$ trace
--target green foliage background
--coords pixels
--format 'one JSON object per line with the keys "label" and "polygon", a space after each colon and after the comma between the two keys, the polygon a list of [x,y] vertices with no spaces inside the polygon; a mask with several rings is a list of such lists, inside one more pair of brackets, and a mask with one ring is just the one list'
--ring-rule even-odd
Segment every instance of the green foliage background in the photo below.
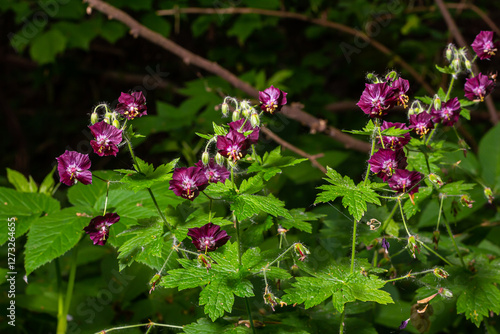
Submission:
{"label": "green foliage background", "polygon": [[[147,95],[149,115],[133,122],[136,130],[148,138],[135,140],[136,154],[156,166],[165,164],[180,156],[180,165],[191,165],[199,159],[204,142],[194,132],[209,133],[221,113],[213,108],[221,103],[221,96],[247,97],[222,79],[188,64],[165,50],[142,39],[131,36],[125,26],[95,11],[88,15],[81,1],[28,1],[0,0],[1,30],[7,38],[2,39],[0,105],[4,126],[0,143],[0,166],[29,175],[40,185],[55,164],[55,158],[68,149],[89,153],[88,116],[99,101],[116,101],[121,91],[142,89]],[[288,92],[289,101],[304,104],[304,110],[340,129],[361,129],[368,119],[354,104],[360,97],[368,71],[382,74],[393,68],[410,81],[412,95],[423,96],[427,91],[395,61],[399,56],[408,63],[433,87],[444,86],[446,78],[434,68],[435,62],[444,67],[443,49],[452,39],[439,11],[431,1],[289,1],[267,0],[153,1],[115,0],[108,3],[121,8],[145,25],[193,52],[219,64],[260,90],[272,84]],[[83,240],[79,245],[77,283],[72,314],[84,334],[123,323],[140,323],[154,316],[156,321],[181,325],[198,322],[206,334],[209,326],[214,333],[239,331],[231,325],[205,324],[203,307],[198,305],[198,291],[160,289],[150,296],[148,281],[162,262],[142,264],[127,262],[127,253],[117,262],[113,247],[95,247]],[[67,219],[77,212],[96,214],[103,205],[103,189],[86,189],[78,185],[68,191],[69,202],[62,202],[63,208],[73,204],[78,207],[64,209],[58,217],[40,219],[32,228],[40,230],[38,242],[45,253],[17,254],[18,267],[34,271],[27,286],[21,279],[17,282],[18,324],[19,332],[44,333],[53,331],[57,307],[54,265],[29,266],[42,256],[59,257],[79,241],[75,233],[84,226],[89,218]],[[288,237],[290,242],[299,241],[315,245],[311,267],[326,266],[329,260],[348,256],[352,225],[341,212],[359,215],[358,209],[313,205],[324,174],[306,161],[275,174],[271,169],[267,185],[272,193],[286,203],[287,209],[305,208],[315,215],[312,224],[283,217],[283,225],[297,228]],[[452,215],[455,204],[451,199],[444,203],[445,212],[464,245],[484,255],[476,261],[488,264],[482,273],[462,282],[454,281],[455,289],[474,289],[474,279],[485,283],[487,291],[475,295],[480,299],[499,292],[490,276],[498,274],[498,261],[489,263],[486,255],[500,256],[497,240],[500,235],[498,209],[493,205],[487,205],[480,189],[454,184],[445,189],[450,195],[467,189],[476,201],[473,210]],[[443,160],[451,164],[461,159],[465,172],[446,167],[454,177],[474,175],[482,178],[497,194],[500,188],[499,127],[493,128],[484,104],[472,111],[470,122],[462,122],[460,132],[472,148],[465,159],[460,153],[448,153]],[[353,188],[365,173],[367,154],[347,149],[341,143],[321,133],[312,133],[308,127],[284,117],[267,120],[269,128],[285,140],[311,154],[325,154],[318,161],[349,177]],[[421,281],[408,280],[397,287],[385,287],[396,303],[379,307],[357,302],[347,305],[347,327],[358,333],[383,333],[394,330],[408,315],[416,293],[419,299],[427,297],[426,284],[436,284],[428,277]],[[177,7],[214,8],[249,7],[293,12],[316,18],[320,17],[366,32],[389,49],[391,54],[387,55],[345,33],[309,22],[256,14],[237,15],[184,14],[158,17],[155,11]],[[254,306],[283,324],[283,331],[301,327],[321,333],[323,320],[338,322],[332,302],[307,314],[300,306],[297,317],[272,315],[259,298]],[[461,317],[445,317],[458,311],[444,301],[434,318],[431,333],[448,332],[464,333],[485,332]],[[155,211],[146,205],[131,207],[145,199],[130,189],[130,193],[118,195],[109,201],[124,213],[124,223],[146,218]],[[487,25],[473,10],[450,10],[467,42],[471,43],[479,30],[490,30]],[[16,210],[31,220],[59,209],[59,203],[48,200],[39,193],[21,202]],[[438,202],[421,196],[422,212],[413,212],[415,223],[430,241],[437,216]],[[100,308],[90,306],[88,298],[109,287],[110,282],[121,282],[111,301]],[[93,170],[131,168],[130,158],[125,153],[116,159],[93,160]],[[495,22],[500,22],[500,2],[476,0],[475,4]],[[44,235],[59,231],[67,249],[44,244]],[[460,297],[456,305],[460,313],[484,302]],[[278,242],[267,232],[253,241],[263,240],[262,249],[271,249]],[[409,263],[416,270],[429,268],[405,255],[399,261],[402,269]],[[147,225],[146,232],[139,231],[133,238],[137,244],[154,232],[155,226]],[[387,210],[368,206],[366,216],[387,217]],[[61,258],[61,270],[67,277],[72,256],[69,252]],[[481,65],[484,71],[499,69],[499,57]],[[373,238],[365,225],[359,233],[362,242],[369,244]],[[271,151],[278,145],[270,140],[262,140],[258,149]],[[388,121],[406,121],[405,112],[394,112]],[[6,172],[0,175],[0,186],[10,187]],[[18,249],[32,241],[23,236],[17,241]],[[447,131],[441,139],[457,140],[452,131]],[[169,218],[184,217],[173,206]],[[462,84],[455,86],[455,94],[463,98]],[[184,329],[189,333],[200,333],[194,324]],[[14,213],[0,209],[3,221]],[[18,182],[28,193],[33,184]],[[478,308],[480,316],[487,316],[488,308]],[[322,281],[319,277],[299,280],[297,284],[307,284],[306,279]],[[166,204],[177,204],[173,195]],[[126,266],[122,274],[116,274],[119,267]],[[242,310],[245,306],[235,303],[235,309]],[[499,311],[498,302],[489,309]],[[293,152],[285,151],[286,155],[298,157]],[[295,295],[293,302],[305,297]],[[118,244],[115,235],[109,241]],[[441,240],[452,248],[450,240]],[[8,328],[2,320],[0,329]],[[138,250],[131,246],[130,255]],[[497,89],[492,95],[498,101]]]}

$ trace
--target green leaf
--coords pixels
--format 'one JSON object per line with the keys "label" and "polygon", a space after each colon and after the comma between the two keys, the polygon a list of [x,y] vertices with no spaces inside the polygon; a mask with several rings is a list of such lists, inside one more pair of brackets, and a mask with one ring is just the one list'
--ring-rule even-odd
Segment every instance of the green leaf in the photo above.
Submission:
{"label": "green leaf", "polygon": [[482,168],[482,176],[487,185],[493,188],[500,188],[500,145],[497,144],[500,143],[500,124],[498,124],[487,132],[480,141],[479,148],[479,161]]}
{"label": "green leaf", "polygon": [[431,104],[433,99],[431,99],[433,98],[428,96],[424,96],[422,97],[414,97],[418,100],[419,100],[424,103],[429,105]]}
{"label": "green leaf", "polygon": [[436,64],[435,66],[437,70],[441,72],[441,73],[448,74],[455,74],[455,70],[450,67],[452,66],[441,67]]}
{"label": "green leaf", "polygon": [[211,140],[213,137],[213,135],[204,134],[196,132],[195,133],[196,135],[202,138],[207,140]]}
{"label": "green leaf", "polygon": [[264,172],[263,177],[265,181],[267,181],[276,174],[281,173],[282,168],[296,165],[308,159],[298,159],[294,157],[281,155],[281,147],[276,147],[273,151],[265,153],[261,162],[258,161],[253,163],[248,169],[247,172],[251,173],[254,172]]}
{"label": "green leaf", "polygon": [[[0,219],[5,222],[9,219],[16,217],[16,222],[15,237],[18,238],[28,231],[31,225],[43,216],[50,215],[59,211],[60,209],[60,205],[58,201],[44,194],[34,193],[25,193],[16,191],[13,189],[0,187]],[[9,237],[7,225],[7,223],[0,224],[0,245],[4,244]]]}
{"label": "green leaf", "polygon": [[65,50],[67,41],[65,36],[58,30],[52,29],[37,36],[33,41],[30,48],[30,55],[32,59],[40,64],[40,65],[48,63],[54,62],[57,54]]}
{"label": "green leaf", "polygon": [[57,29],[66,39],[68,48],[78,48],[82,49],[86,51],[89,50],[90,42],[97,36],[98,32],[98,26],[99,22],[95,20],[85,21],[80,23],[66,22],[58,22],[52,25],[52,29]]}
{"label": "green leaf", "polygon": [[101,36],[110,43],[113,44],[119,39],[125,35],[128,29],[123,23],[116,21],[111,20],[107,20],[102,23],[102,27],[100,33]]}
{"label": "green leaf", "polygon": [[212,282],[204,288],[200,294],[200,305],[205,305],[204,310],[207,315],[214,321],[224,315],[224,311],[231,312],[234,301],[234,296],[230,288],[222,281],[217,280]]}
{"label": "green leaf", "polygon": [[267,196],[253,195],[245,194],[241,194],[236,197],[231,205],[231,210],[234,210],[236,217],[240,220],[252,217],[255,214],[257,214],[262,211],[270,214],[275,217],[282,216],[288,218],[292,218],[288,212],[284,207],[284,203],[271,195]]}
{"label": "green leaf", "polygon": [[36,184],[37,183],[31,182],[32,178],[30,176],[30,183],[24,176],[24,175],[17,171],[7,168],[6,167],[7,173],[7,178],[9,182],[10,183],[14,186],[17,191],[24,192],[33,193],[38,191],[38,188]]}
{"label": "green leaf", "polygon": [[314,277],[298,277],[296,282],[292,284],[293,287],[285,290],[286,294],[282,298],[284,302],[291,304],[298,303],[304,303],[305,309],[310,308],[319,304],[331,297],[333,305],[338,312],[343,312],[346,303],[357,301],[372,301],[381,304],[394,303],[389,293],[379,289],[385,285],[385,282],[373,275],[365,276],[356,269],[353,273],[349,273],[349,267],[342,265],[331,265],[322,272],[315,273]]}
{"label": "green leaf", "polygon": [[148,12],[147,14],[143,15],[141,19],[141,23],[150,29],[160,34],[165,37],[168,37],[170,34],[171,27],[169,22],[165,19],[162,17],[157,15],[153,12]]}
{"label": "green leaf", "polygon": [[369,120],[367,124],[361,131],[359,130],[343,130],[343,132],[351,133],[354,134],[371,136],[373,133],[375,128],[374,124],[372,120]]}
{"label": "green leaf", "polygon": [[264,188],[264,183],[261,176],[257,175],[248,179],[243,180],[239,187],[239,193],[252,194],[254,194],[260,191]]}
{"label": "green leaf", "polygon": [[155,217],[143,220],[139,223],[142,225],[135,226],[131,229],[123,232],[118,235],[118,239],[132,235],[134,235],[122,244],[118,250],[119,253],[118,258],[120,271],[129,266],[139,257],[145,258],[153,256],[158,257],[162,257],[163,245],[164,245],[163,236],[163,224]]}
{"label": "green leaf", "polygon": [[56,166],[54,166],[50,173],[45,177],[41,184],[39,188],[39,193],[45,194],[49,196],[51,196],[55,185],[55,181],[53,175],[56,169]]}
{"label": "green leaf", "polygon": [[168,271],[168,275],[162,277],[160,285],[166,288],[174,288],[176,287],[180,290],[202,286],[209,284],[214,277],[214,272],[211,272],[205,268],[199,267],[196,262],[184,259],[179,259],[178,261],[184,268],[179,269],[175,269]]}
{"label": "green leaf", "polygon": [[88,212],[88,208],[82,207],[70,207],[62,210],[56,213],[40,218],[33,223],[28,234],[28,239],[25,248],[25,263],[26,275],[28,275],[36,269],[46,263],[62,255],[75,246],[80,239],[83,232],[83,228],[89,224],[92,212]]}
{"label": "green leaf", "polygon": [[407,218],[408,219],[415,215],[418,211],[419,213],[421,209],[421,203],[430,196],[434,188],[430,187],[420,187],[418,193],[414,193],[414,203],[409,199],[406,201],[403,207],[404,212]]}
{"label": "green leaf", "polygon": [[120,181],[125,184],[127,188],[136,192],[143,189],[151,188],[154,184],[162,182],[166,182],[170,180],[172,175],[172,171],[179,159],[178,158],[173,160],[169,163],[165,165],[160,166],[155,169],[152,164],[149,164],[138,158],[137,159],[137,164],[136,169],[141,171],[130,174],[125,175]]}
{"label": "green leaf", "polygon": [[212,124],[213,125],[214,133],[219,136],[225,136],[228,132],[228,131],[225,127],[217,125],[214,121]]}
{"label": "green leaf", "polygon": [[322,214],[317,214],[310,212],[305,212],[305,209],[293,209],[289,211],[292,218],[291,219],[283,218],[279,219],[279,223],[286,229],[295,228],[308,233],[312,233],[312,227],[310,221],[315,221],[321,218],[327,216]]}
{"label": "green leaf", "polygon": [[288,69],[284,69],[286,70],[280,70],[275,73],[268,79],[266,87],[267,86],[268,87],[272,85],[277,86],[284,82],[287,79],[293,76],[293,71]]}
{"label": "green leaf", "polygon": [[342,203],[345,208],[348,208],[349,213],[354,217],[356,221],[359,221],[367,210],[367,203],[371,203],[381,205],[376,193],[370,186],[370,183],[365,184],[362,182],[356,186],[350,178],[346,176],[344,178],[337,172],[329,167],[328,166],[326,182],[327,180],[332,185],[325,185],[318,187],[324,191],[318,195],[315,203],[324,203],[332,201],[339,197],[342,197]]}
{"label": "green leaf", "polygon": [[[68,191],[68,199],[70,203],[76,206],[85,206],[91,208],[95,207],[95,205],[99,197],[106,193],[106,183],[99,180],[96,182],[91,183],[93,184],[86,185],[79,183],[71,187]],[[97,175],[102,178],[106,180],[110,173],[98,173]]]}
{"label": "green leaf", "polygon": [[[479,328],[484,317],[489,317],[490,311],[497,314],[500,314],[500,292],[498,287],[492,284],[478,284],[474,285],[468,284],[469,288],[460,295],[457,301],[457,314],[464,313],[467,319],[471,321]],[[500,270],[497,274],[500,275]]]}
{"label": "green leaf", "polygon": [[261,16],[256,14],[250,14],[238,16],[233,25],[230,29],[226,32],[227,36],[236,36],[240,44],[243,44],[248,37],[252,34],[254,30],[257,30],[262,28]]}

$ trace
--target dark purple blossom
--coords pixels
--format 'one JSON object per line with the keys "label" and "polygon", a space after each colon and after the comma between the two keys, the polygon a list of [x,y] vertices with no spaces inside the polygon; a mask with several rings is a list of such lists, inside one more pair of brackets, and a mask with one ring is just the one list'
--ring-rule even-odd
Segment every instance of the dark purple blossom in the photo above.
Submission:
{"label": "dark purple blossom", "polygon": [[122,130],[117,129],[116,127],[105,122],[101,121],[89,127],[95,139],[90,142],[91,145],[94,150],[94,152],[100,156],[109,156],[111,155],[116,156],[117,152],[119,151],[118,146],[122,140]]}
{"label": "dark purple blossom", "polygon": [[[411,139],[410,133],[406,133],[401,136],[403,137],[391,136],[382,136],[382,140],[385,148],[390,148],[396,150],[403,148]],[[392,122],[388,122],[384,121],[380,127],[380,131],[393,127],[399,129],[407,130],[408,128],[405,123]],[[380,142],[380,136],[379,139]]]}
{"label": "dark purple blossom", "polygon": [[408,165],[407,160],[402,150],[395,151],[390,149],[380,149],[375,153],[374,153],[368,161],[370,164],[370,170],[385,181],[389,179],[397,169],[404,169]]}
{"label": "dark purple blossom", "polygon": [[380,117],[386,115],[388,109],[392,108],[395,104],[398,98],[396,90],[384,82],[385,83],[365,84],[365,89],[362,94],[358,103],[357,104],[363,111],[363,112],[371,117]]}
{"label": "dark purple blossom", "polygon": [[441,123],[446,126],[452,126],[458,121],[460,113],[461,108],[459,100],[456,97],[444,103],[441,103],[441,108],[437,110],[432,106],[431,113],[434,123]]}
{"label": "dark purple blossom", "polygon": [[232,130],[225,136],[217,136],[217,145],[218,151],[222,156],[226,157],[230,161],[236,162],[247,154],[250,144],[243,134],[236,131]]}
{"label": "dark purple blossom", "polygon": [[198,196],[200,191],[204,190],[208,185],[208,181],[205,173],[202,168],[195,166],[189,168],[185,167],[176,168],[173,173],[172,178],[169,183],[170,184],[169,189],[173,191],[176,195],[192,201]]}
{"label": "dark purple blossom", "polygon": [[266,112],[272,113],[275,111],[280,111],[283,105],[287,104],[287,99],[286,97],[287,93],[278,89],[271,85],[270,87],[266,89],[262,92],[259,91],[259,98],[261,105],[261,109]]}
{"label": "dark purple blossom", "polygon": [[90,237],[93,242],[93,244],[104,245],[107,241],[109,234],[109,230],[110,226],[118,222],[120,219],[119,215],[115,213],[108,213],[103,216],[98,216],[93,218],[90,222],[88,226],[83,229]]}
{"label": "dark purple blossom", "polygon": [[389,242],[385,239],[387,238],[383,238],[382,241],[382,246],[385,250],[386,253],[388,253],[390,246]]}
{"label": "dark purple blossom", "polygon": [[259,137],[259,133],[260,131],[259,127],[253,127],[251,124],[250,120],[243,119],[239,119],[241,120],[230,122],[229,125],[231,130],[239,132],[243,134],[249,132],[250,132],[246,137],[249,143],[253,144],[257,143]]}
{"label": "dark purple blossom", "polygon": [[87,154],[83,154],[73,151],[67,151],[66,149],[65,153],[55,159],[58,161],[58,171],[60,178],[60,182],[65,184],[71,186],[75,184],[79,181],[83,184],[87,185],[92,183],[92,175],[89,169],[91,166],[91,162]]}
{"label": "dark purple blossom", "polygon": [[493,42],[493,31],[481,31],[476,37],[474,41],[471,46],[481,60],[490,58],[494,56],[500,46],[500,42]]}
{"label": "dark purple blossom", "polygon": [[422,176],[419,172],[414,171],[410,171],[403,169],[399,169],[394,172],[392,176],[389,180],[388,183],[391,189],[396,191],[399,193],[407,193],[411,195],[418,192],[419,184],[421,180]]}
{"label": "dark purple blossom", "polygon": [[472,101],[479,101],[483,102],[485,97],[492,92],[495,87],[495,82],[487,77],[487,76],[480,73],[478,75],[472,78],[466,79],[465,88],[464,86],[465,93],[465,97]]}
{"label": "dark purple blossom", "polygon": [[222,246],[226,244],[231,237],[227,235],[226,231],[220,229],[220,226],[212,224],[211,222],[201,227],[197,228],[189,228],[187,236],[191,236],[192,242],[199,251],[205,251],[203,252],[213,251]]}
{"label": "dark purple blossom", "polygon": [[123,93],[123,91],[118,99],[118,104],[115,110],[121,114],[129,120],[146,115],[147,115],[147,111],[146,102],[145,98],[142,92],[132,92],[131,94]]}
{"label": "dark purple blossom", "polygon": [[226,179],[228,179],[230,175],[230,171],[225,167],[220,165],[215,162],[214,158],[210,158],[210,159],[207,165],[203,165],[202,159],[194,165],[200,167],[201,167],[209,183],[215,183],[220,182],[224,183]]}
{"label": "dark purple blossom", "polygon": [[405,79],[399,78],[398,77],[391,85],[391,86],[395,91],[397,103],[397,105],[401,105],[405,108],[406,108],[409,100],[408,96],[405,94],[408,92],[409,88],[409,81]]}
{"label": "dark purple blossom", "polygon": [[432,121],[432,115],[426,112],[421,112],[421,113],[414,115],[416,114],[410,115],[409,119],[410,125],[408,128],[413,129],[418,135],[422,136],[428,133],[430,129],[434,129],[434,124]]}

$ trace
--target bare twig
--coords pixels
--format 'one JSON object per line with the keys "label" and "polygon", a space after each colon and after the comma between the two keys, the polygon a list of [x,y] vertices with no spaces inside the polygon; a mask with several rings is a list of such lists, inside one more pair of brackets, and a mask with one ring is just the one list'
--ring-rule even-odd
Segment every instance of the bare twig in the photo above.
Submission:
{"label": "bare twig", "polygon": [[273,132],[264,126],[259,129],[270,138],[279,144],[284,148],[288,149],[296,153],[301,156],[310,160],[311,164],[320,170],[324,173],[326,173],[326,168],[317,161],[317,158],[320,158],[324,156],[323,153],[318,154],[314,155],[311,155],[304,151],[296,147],[278,136]]}
{"label": "bare twig", "polygon": [[[149,41],[180,57],[187,64],[192,64],[217,75],[248,95],[258,99],[258,90],[240,79],[228,70],[217,64],[195,54],[182,47],[158,33],[151,30],[142,25],[124,12],[100,0],[83,0],[92,7],[105,14],[111,19],[115,19],[127,25],[130,29],[130,33],[136,37],[140,36]],[[317,131],[321,130],[335,139],[343,143],[345,147],[357,150],[363,152],[369,152],[370,146],[367,142],[361,141],[350,136],[331,126],[327,126],[324,121],[317,118],[301,110],[296,103],[283,108],[283,114],[290,118],[294,119],[310,127],[312,131]]]}
{"label": "bare twig", "polygon": [[165,16],[167,15],[190,14],[255,14],[285,18],[294,19],[312,23],[337,30],[357,37],[367,42],[380,51],[388,56],[392,57],[392,60],[397,63],[407,71],[416,81],[420,83],[429,94],[434,94],[434,90],[414,68],[400,57],[392,52],[389,48],[360,31],[345,25],[322,18],[312,18],[302,14],[292,12],[262,9],[258,8],[247,8],[232,7],[230,8],[178,8],[167,10],[161,10],[157,11],[157,15]]}
{"label": "bare twig", "polygon": [[[460,47],[467,47],[468,45],[459,30],[454,20],[451,16],[443,1],[444,0],[435,0],[436,4],[438,7],[449,29],[455,40],[456,40]],[[485,100],[488,111],[490,115],[490,119],[493,124],[497,124],[499,120],[498,114],[497,114],[494,103],[490,94]],[[479,69],[476,63],[471,64],[475,73],[479,73]]]}

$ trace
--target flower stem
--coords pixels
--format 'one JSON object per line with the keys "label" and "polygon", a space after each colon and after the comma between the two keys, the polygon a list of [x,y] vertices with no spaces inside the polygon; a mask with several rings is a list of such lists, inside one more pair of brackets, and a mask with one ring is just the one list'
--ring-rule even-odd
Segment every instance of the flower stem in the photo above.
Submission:
{"label": "flower stem", "polygon": [[389,215],[382,224],[382,231],[385,231],[390,220],[391,220],[395,213],[398,206],[398,204],[395,204],[390,214]]}
{"label": "flower stem", "polygon": [[462,255],[459,250],[456,242],[452,232],[450,226],[446,218],[444,220],[446,228],[450,238],[451,239],[454,246],[455,250],[461,261],[463,267],[465,268],[466,266],[464,261]]}
{"label": "flower stem", "polygon": [[451,266],[453,266],[453,264],[447,260],[428,246],[423,242],[419,240],[417,240],[417,242],[429,251],[435,255],[446,263]]}
{"label": "flower stem", "polygon": [[150,323],[142,324],[130,325],[117,327],[104,330],[94,333],[96,334],[100,334],[107,333],[113,331],[139,327],[148,326],[148,328],[155,326],[161,327],[165,327],[179,329],[183,329],[184,327],[183,326],[179,326],[166,324],[162,324],[153,322],[148,322]]}
{"label": "flower stem", "polygon": [[345,312],[345,307],[344,305],[344,309],[342,313],[341,312],[340,325],[339,330],[339,334],[343,334],[344,330],[344,323],[346,310]]}
{"label": "flower stem", "polygon": [[277,257],[276,259],[269,263],[268,264],[266,267],[272,266],[275,263],[280,259],[293,248],[296,244],[295,242],[294,244],[293,244]]}
{"label": "flower stem", "polygon": [[411,235],[411,233],[410,233],[406,224],[405,218],[402,205],[401,204],[401,197],[398,197],[398,203],[400,210],[402,220],[406,231],[409,238]]}
{"label": "flower stem", "polygon": [[64,298],[62,290],[62,282],[61,271],[60,267],[59,258],[55,258],[56,276],[57,281],[58,301],[58,308],[57,321],[57,325],[56,334],[65,334],[67,326],[67,320],[64,314]]}
{"label": "flower stem", "polygon": [[64,318],[66,318],[69,311],[69,309],[71,302],[74,287],[76,272],[77,265],[78,249],[77,247],[74,247],[72,251],[73,252],[71,262],[70,272],[68,282],[64,305]]}
{"label": "flower stem", "polygon": [[355,219],[354,221],[353,232],[352,243],[351,262],[350,271],[351,275],[354,271],[355,253],[356,242],[357,224],[358,223]]}
{"label": "flower stem", "polygon": [[[379,124],[378,120],[375,120],[375,127],[371,137],[371,146],[370,159],[373,154],[374,154],[375,146],[375,139],[379,130]],[[371,164],[368,163],[368,165],[366,173],[364,180],[364,184],[366,184],[369,178],[370,168],[371,170]]]}

